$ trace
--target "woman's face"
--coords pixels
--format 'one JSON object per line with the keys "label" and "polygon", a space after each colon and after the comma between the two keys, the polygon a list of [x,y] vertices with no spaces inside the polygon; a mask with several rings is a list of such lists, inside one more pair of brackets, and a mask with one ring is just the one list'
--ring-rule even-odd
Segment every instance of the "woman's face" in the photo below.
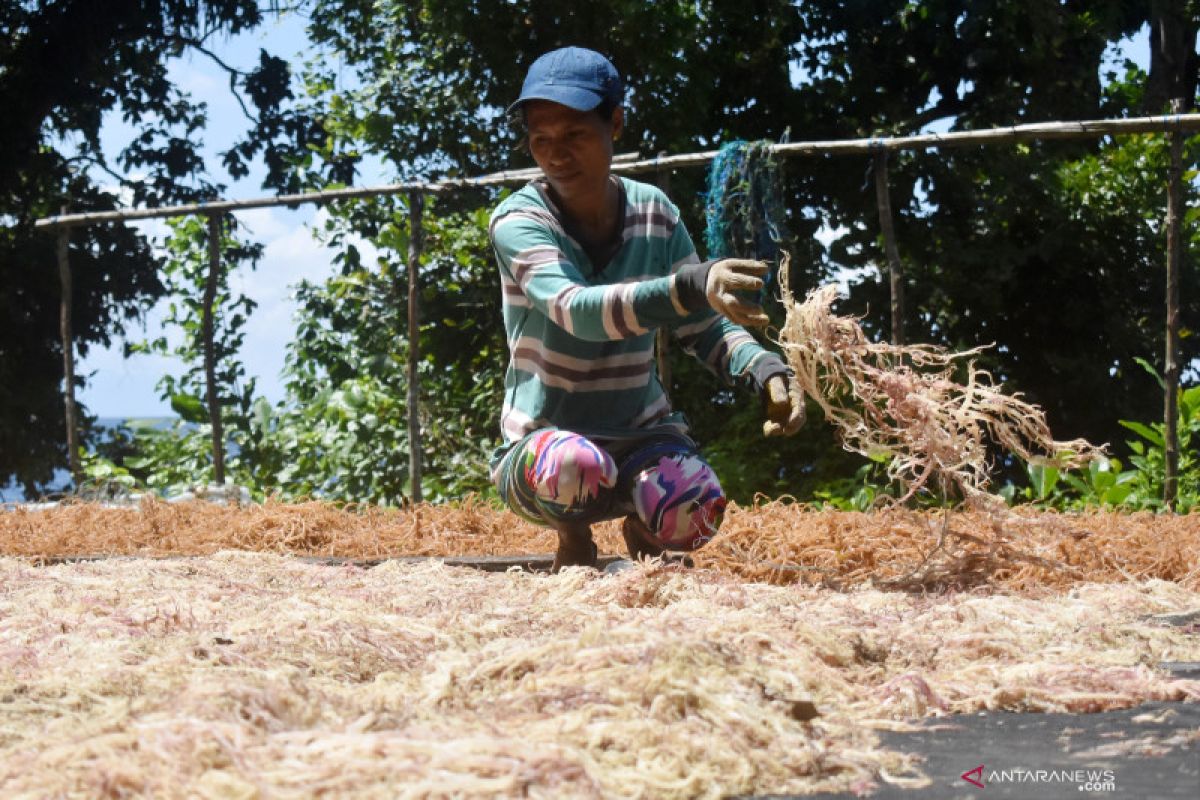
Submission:
{"label": "woman's face", "polygon": [[603,120],[594,111],[582,112],[551,101],[529,101],[525,109],[526,123],[531,154],[557,194],[567,202],[606,192],[613,151],[613,141],[620,132],[623,117],[621,108],[616,109],[611,120]]}

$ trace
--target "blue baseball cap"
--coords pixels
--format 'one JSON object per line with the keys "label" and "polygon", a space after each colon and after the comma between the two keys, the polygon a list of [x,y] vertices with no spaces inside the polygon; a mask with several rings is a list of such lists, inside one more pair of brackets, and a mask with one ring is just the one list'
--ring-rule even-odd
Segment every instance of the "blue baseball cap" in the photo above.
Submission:
{"label": "blue baseball cap", "polygon": [[549,52],[539,57],[529,68],[519,97],[507,110],[510,114],[528,100],[547,100],[564,105],[579,111],[591,111],[607,99],[619,105],[623,97],[623,81],[610,61],[598,52],[578,47],[566,47]]}

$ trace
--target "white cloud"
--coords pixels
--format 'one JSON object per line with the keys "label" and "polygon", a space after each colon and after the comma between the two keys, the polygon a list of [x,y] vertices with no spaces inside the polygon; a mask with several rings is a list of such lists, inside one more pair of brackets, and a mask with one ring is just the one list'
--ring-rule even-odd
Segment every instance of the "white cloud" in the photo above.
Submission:
{"label": "white cloud", "polygon": [[274,207],[268,207],[239,211],[236,215],[239,225],[240,235],[261,242],[276,239],[286,234],[299,223],[307,222],[311,214],[305,213],[303,209],[296,211]]}
{"label": "white cloud", "polygon": [[170,67],[168,75],[170,80],[182,91],[197,97],[208,97],[213,96],[220,92],[228,92],[228,76],[221,80],[216,73],[216,66],[208,62],[200,63],[200,56],[189,59],[185,62],[176,62]]}
{"label": "white cloud", "polygon": [[[274,209],[269,221],[263,220],[262,230],[272,229],[278,234],[270,239],[255,238],[265,245],[264,256],[257,270],[240,274],[240,290],[260,304],[247,324],[243,358],[249,372],[258,377],[258,391],[273,402],[283,399],[284,390],[280,376],[287,348],[294,334],[296,304],[292,296],[292,288],[303,279],[320,284],[334,273],[333,259],[336,252],[324,247],[313,238],[311,225],[322,225],[329,215],[323,208],[314,212],[311,208],[306,212]],[[375,257],[375,248],[368,242],[355,238],[355,243],[369,260]]]}
{"label": "white cloud", "polygon": [[[319,283],[334,272],[333,253],[314,241],[310,225],[324,223],[328,212],[307,204],[296,209],[268,208],[237,212],[237,217],[245,226],[242,237],[265,244],[265,253],[256,271],[240,270],[232,277],[231,286],[260,304],[248,322],[242,358],[250,374],[257,377],[259,392],[276,401],[284,394],[279,376],[288,342],[294,333],[292,286],[304,279]],[[169,406],[158,399],[154,385],[165,372],[179,373],[184,367],[171,359],[141,355],[123,359],[123,340],[106,349],[95,348],[76,366],[79,374],[93,373],[78,398],[100,416],[157,416],[171,414]],[[195,100],[209,104],[209,128],[204,137],[203,153],[214,176],[221,176],[220,152],[247,127],[240,108],[230,92],[227,73],[205,56],[193,54],[170,65],[170,79]],[[284,58],[307,52],[304,15],[289,15],[280,23],[213,43],[214,51],[227,63],[244,70],[256,65],[260,47]],[[101,141],[112,162],[134,131],[114,112],[105,118]],[[248,178],[233,183],[225,196],[233,198],[259,197],[267,194],[257,184],[260,167]],[[160,244],[169,230],[162,219],[133,223],[143,234]],[[155,335],[162,328],[162,307],[148,314],[147,327]],[[369,243],[357,242],[368,264],[372,263],[376,252]],[[146,331],[138,327],[127,332],[131,340],[145,339]],[[364,181],[380,177],[378,165],[364,173]],[[127,204],[132,197],[114,184],[112,190]]]}

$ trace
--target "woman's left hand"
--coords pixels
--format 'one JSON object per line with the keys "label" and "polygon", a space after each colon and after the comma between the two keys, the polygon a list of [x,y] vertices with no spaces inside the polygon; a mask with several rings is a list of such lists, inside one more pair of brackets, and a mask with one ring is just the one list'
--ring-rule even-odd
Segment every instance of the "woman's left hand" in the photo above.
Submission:
{"label": "woman's left hand", "polygon": [[803,392],[792,377],[781,372],[768,378],[763,390],[767,420],[763,424],[763,432],[765,436],[792,436],[804,425],[806,416]]}

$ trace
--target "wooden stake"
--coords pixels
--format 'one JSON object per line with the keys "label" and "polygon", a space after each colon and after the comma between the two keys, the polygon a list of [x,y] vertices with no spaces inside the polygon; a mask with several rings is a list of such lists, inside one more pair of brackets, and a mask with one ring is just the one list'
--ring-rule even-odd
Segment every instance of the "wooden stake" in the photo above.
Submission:
{"label": "wooden stake", "polygon": [[221,267],[221,216],[217,214],[208,215],[209,268],[207,276],[202,308],[202,331],[204,364],[206,383],[206,402],[208,407],[211,431],[214,482],[221,487],[225,482],[224,448],[223,429],[216,377],[213,307],[215,302]]}
{"label": "wooden stake", "polygon": [[423,194],[417,190],[408,193],[410,233],[408,252],[408,336],[409,340],[407,377],[408,385],[408,428],[409,440],[410,494],[412,503],[422,503],[421,477],[422,471],[422,447],[419,420],[419,380],[418,373],[419,351],[419,265],[422,247],[422,228]]}
{"label": "wooden stake", "polygon": [[877,150],[874,155],[875,186],[878,212],[888,269],[890,291],[892,344],[905,345],[904,323],[905,307],[902,263],[899,256],[895,238],[888,175],[888,150]]}
{"label": "wooden stake", "polygon": [[[1182,263],[1182,239],[1181,232],[1183,213],[1182,153],[1184,136],[1176,130],[1169,135],[1170,160],[1168,174],[1166,291],[1166,329],[1164,383],[1165,468],[1164,481],[1164,504],[1171,511],[1175,510],[1177,497],[1179,452],[1177,395],[1179,391],[1180,370],[1178,357],[1180,336],[1179,323],[1180,290],[1179,283]],[[1172,108],[1177,114],[1183,110],[1183,99],[1172,100]]]}
{"label": "wooden stake", "polygon": [[[60,336],[63,359],[66,435],[68,463],[75,489],[79,490],[82,480],[82,470],[80,462],[77,411],[75,393],[75,373],[72,319],[73,315],[73,284],[69,261],[69,244],[70,228],[60,226],[57,233],[57,257],[60,286]],[[61,210],[66,213],[65,207]]]}

